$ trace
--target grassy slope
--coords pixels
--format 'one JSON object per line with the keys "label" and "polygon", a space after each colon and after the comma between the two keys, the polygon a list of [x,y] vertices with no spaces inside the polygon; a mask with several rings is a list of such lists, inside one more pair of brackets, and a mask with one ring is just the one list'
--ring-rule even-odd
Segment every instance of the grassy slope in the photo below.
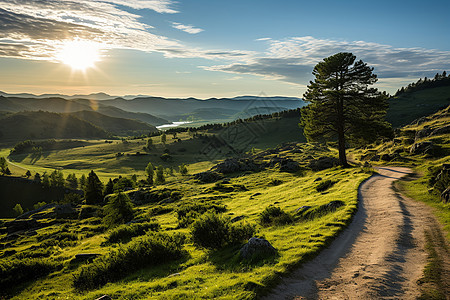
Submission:
{"label": "grassy slope", "polygon": [[[232,216],[245,215],[244,222],[256,224],[260,212],[270,204],[275,204],[292,213],[298,208],[304,205],[315,206],[325,204],[333,200],[343,200],[346,205],[333,212],[311,221],[303,222],[298,221],[292,225],[271,227],[258,227],[258,234],[268,239],[279,252],[279,257],[264,264],[250,265],[238,262],[236,258],[239,247],[230,248],[217,252],[208,252],[194,247],[189,241],[185,247],[189,254],[187,258],[172,264],[139,271],[120,282],[108,284],[99,290],[80,294],[71,287],[72,273],[77,267],[67,263],[75,254],[81,252],[106,253],[110,247],[100,247],[104,236],[98,235],[84,239],[75,246],[62,249],[54,258],[64,261],[64,268],[26,287],[24,291],[17,295],[17,299],[28,298],[68,298],[93,299],[104,294],[110,294],[113,298],[130,299],[175,299],[190,298],[251,299],[256,296],[255,290],[262,290],[274,282],[279,274],[287,272],[327,244],[337,232],[343,228],[356,208],[357,198],[357,188],[361,181],[370,176],[357,169],[344,169],[336,168],[303,176],[271,170],[235,177],[231,179],[231,184],[244,184],[250,191],[220,193],[209,190],[214,184],[198,184],[192,179],[182,179],[175,183],[169,183],[166,187],[175,188],[182,191],[184,195],[182,202],[194,202],[219,196],[224,198],[216,202],[227,205],[228,211],[224,214]],[[155,217],[165,230],[186,232],[186,229],[173,230],[177,225],[175,212]],[[314,189],[318,183],[313,181],[318,178],[338,180],[338,183],[325,193],[319,193]],[[35,243],[35,238],[31,237],[23,240],[16,249],[25,248]],[[81,232],[82,224],[68,223],[71,232]],[[138,207],[141,216],[145,216],[154,205]],[[37,230],[40,235],[52,230],[57,231],[59,226]],[[282,184],[273,187],[268,183],[273,179],[281,180]],[[287,154],[290,158],[301,159],[303,154]],[[175,209],[181,203],[175,203],[167,205]],[[262,195],[252,197],[256,192]],[[168,275],[178,273],[177,277]]]}
{"label": "grassy slope", "polygon": [[431,88],[415,92],[402,94],[401,96],[390,99],[389,104],[390,105],[387,116],[387,120],[392,124],[394,128],[404,126],[421,117],[432,114],[450,104],[450,86],[446,87]]}

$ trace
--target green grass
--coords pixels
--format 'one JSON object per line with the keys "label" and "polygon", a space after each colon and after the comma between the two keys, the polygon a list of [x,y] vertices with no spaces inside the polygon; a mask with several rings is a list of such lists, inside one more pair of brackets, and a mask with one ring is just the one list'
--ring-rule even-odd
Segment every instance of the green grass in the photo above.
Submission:
{"label": "green grass", "polygon": [[[315,173],[298,174],[278,172],[275,168],[255,173],[249,173],[244,176],[234,175],[230,177],[230,185],[245,186],[247,190],[241,189],[228,192],[219,192],[213,188],[215,184],[200,184],[190,177],[178,177],[176,181],[168,182],[165,187],[179,191],[183,196],[178,202],[163,204],[158,203],[142,205],[136,208],[138,216],[158,222],[161,226],[161,232],[182,233],[189,236],[190,228],[178,228],[177,207],[195,203],[213,203],[226,206],[227,210],[222,214],[231,218],[243,216],[242,220],[233,224],[248,224],[256,226],[257,235],[265,237],[278,251],[278,256],[256,263],[249,263],[240,260],[238,255],[241,245],[232,245],[215,251],[196,248],[189,237],[183,248],[187,255],[181,260],[151,267],[145,267],[124,277],[120,281],[107,284],[96,290],[79,293],[72,285],[73,276],[81,266],[70,262],[76,253],[94,253],[105,254],[119,246],[104,244],[109,232],[95,231],[96,225],[89,224],[96,220],[71,221],[66,223],[68,230],[81,236],[74,245],[56,249],[53,258],[62,264],[63,268],[29,284],[15,297],[19,299],[28,298],[47,298],[94,299],[104,294],[110,294],[113,298],[130,299],[181,299],[186,298],[253,299],[273,285],[280,274],[285,274],[314,255],[325,246],[348,224],[357,206],[357,189],[360,183],[369,176],[358,168],[343,169],[335,168]],[[264,227],[259,224],[260,213],[270,205],[275,205],[295,217],[292,224]],[[318,215],[307,220],[300,219],[296,214],[296,209],[306,205],[316,208],[335,200],[342,201],[345,205],[334,211]],[[21,238],[10,248],[20,252],[38,243],[38,236],[50,236],[58,232],[61,224],[39,229],[37,236]],[[317,192],[314,180],[318,177],[337,182],[323,193]],[[300,162],[306,154],[285,152],[281,153]],[[151,210],[162,206],[166,208],[162,214],[150,216]],[[202,164],[197,170],[204,168],[211,162]],[[100,147],[100,143],[93,143],[92,148]],[[190,172],[194,167],[188,165]]]}

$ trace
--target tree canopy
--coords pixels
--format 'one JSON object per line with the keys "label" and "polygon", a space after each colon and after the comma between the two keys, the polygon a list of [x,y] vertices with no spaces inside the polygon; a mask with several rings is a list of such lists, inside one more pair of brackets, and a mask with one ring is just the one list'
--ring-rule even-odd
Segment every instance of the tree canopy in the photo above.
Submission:
{"label": "tree canopy", "polygon": [[102,202],[103,200],[103,185],[93,170],[92,169],[88,176],[85,187],[84,192],[86,203],[87,204],[98,204]]}
{"label": "tree canopy", "polygon": [[303,97],[310,104],[302,109],[301,124],[308,141],[322,141],[332,139],[338,141],[340,165],[348,166],[345,150],[348,143],[359,145],[364,143],[371,142],[381,135],[387,136],[391,135],[392,131],[390,124],[384,120],[388,106],[387,95],[370,86],[377,81],[377,76],[371,72],[374,70],[361,60],[355,62],[356,57],[351,53],[345,53],[341,52],[326,58],[315,66],[312,73],[316,78],[310,82]]}

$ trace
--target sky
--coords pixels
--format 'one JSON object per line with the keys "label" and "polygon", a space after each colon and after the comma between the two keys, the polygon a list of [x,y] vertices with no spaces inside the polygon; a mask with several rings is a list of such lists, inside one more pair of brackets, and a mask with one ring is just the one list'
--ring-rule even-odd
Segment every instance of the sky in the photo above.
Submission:
{"label": "sky", "polygon": [[312,68],[324,58],[339,52],[351,52],[373,68],[379,79],[376,85],[380,90],[393,93],[399,88],[426,76],[433,77],[437,72],[450,71],[450,1],[379,0],[375,1],[232,0],[0,0],[0,90],[9,93],[43,93],[82,94],[104,92],[113,95],[147,95],[169,97],[230,97],[242,95],[302,96],[312,76]]}

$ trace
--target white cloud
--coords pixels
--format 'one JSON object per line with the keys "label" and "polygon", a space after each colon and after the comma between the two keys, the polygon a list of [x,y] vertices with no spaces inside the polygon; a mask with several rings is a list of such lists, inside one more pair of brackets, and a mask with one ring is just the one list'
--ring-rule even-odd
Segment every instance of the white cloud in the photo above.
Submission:
{"label": "white cloud", "polygon": [[268,41],[272,40],[272,39],[268,37],[263,37],[265,38],[260,38],[254,40],[256,41]]}
{"label": "white cloud", "polygon": [[180,23],[174,22],[173,21],[172,26],[173,28],[178,29],[182,31],[186,32],[190,34],[197,34],[203,31],[205,31],[204,30],[200,28],[196,28],[191,25],[185,25]]}

